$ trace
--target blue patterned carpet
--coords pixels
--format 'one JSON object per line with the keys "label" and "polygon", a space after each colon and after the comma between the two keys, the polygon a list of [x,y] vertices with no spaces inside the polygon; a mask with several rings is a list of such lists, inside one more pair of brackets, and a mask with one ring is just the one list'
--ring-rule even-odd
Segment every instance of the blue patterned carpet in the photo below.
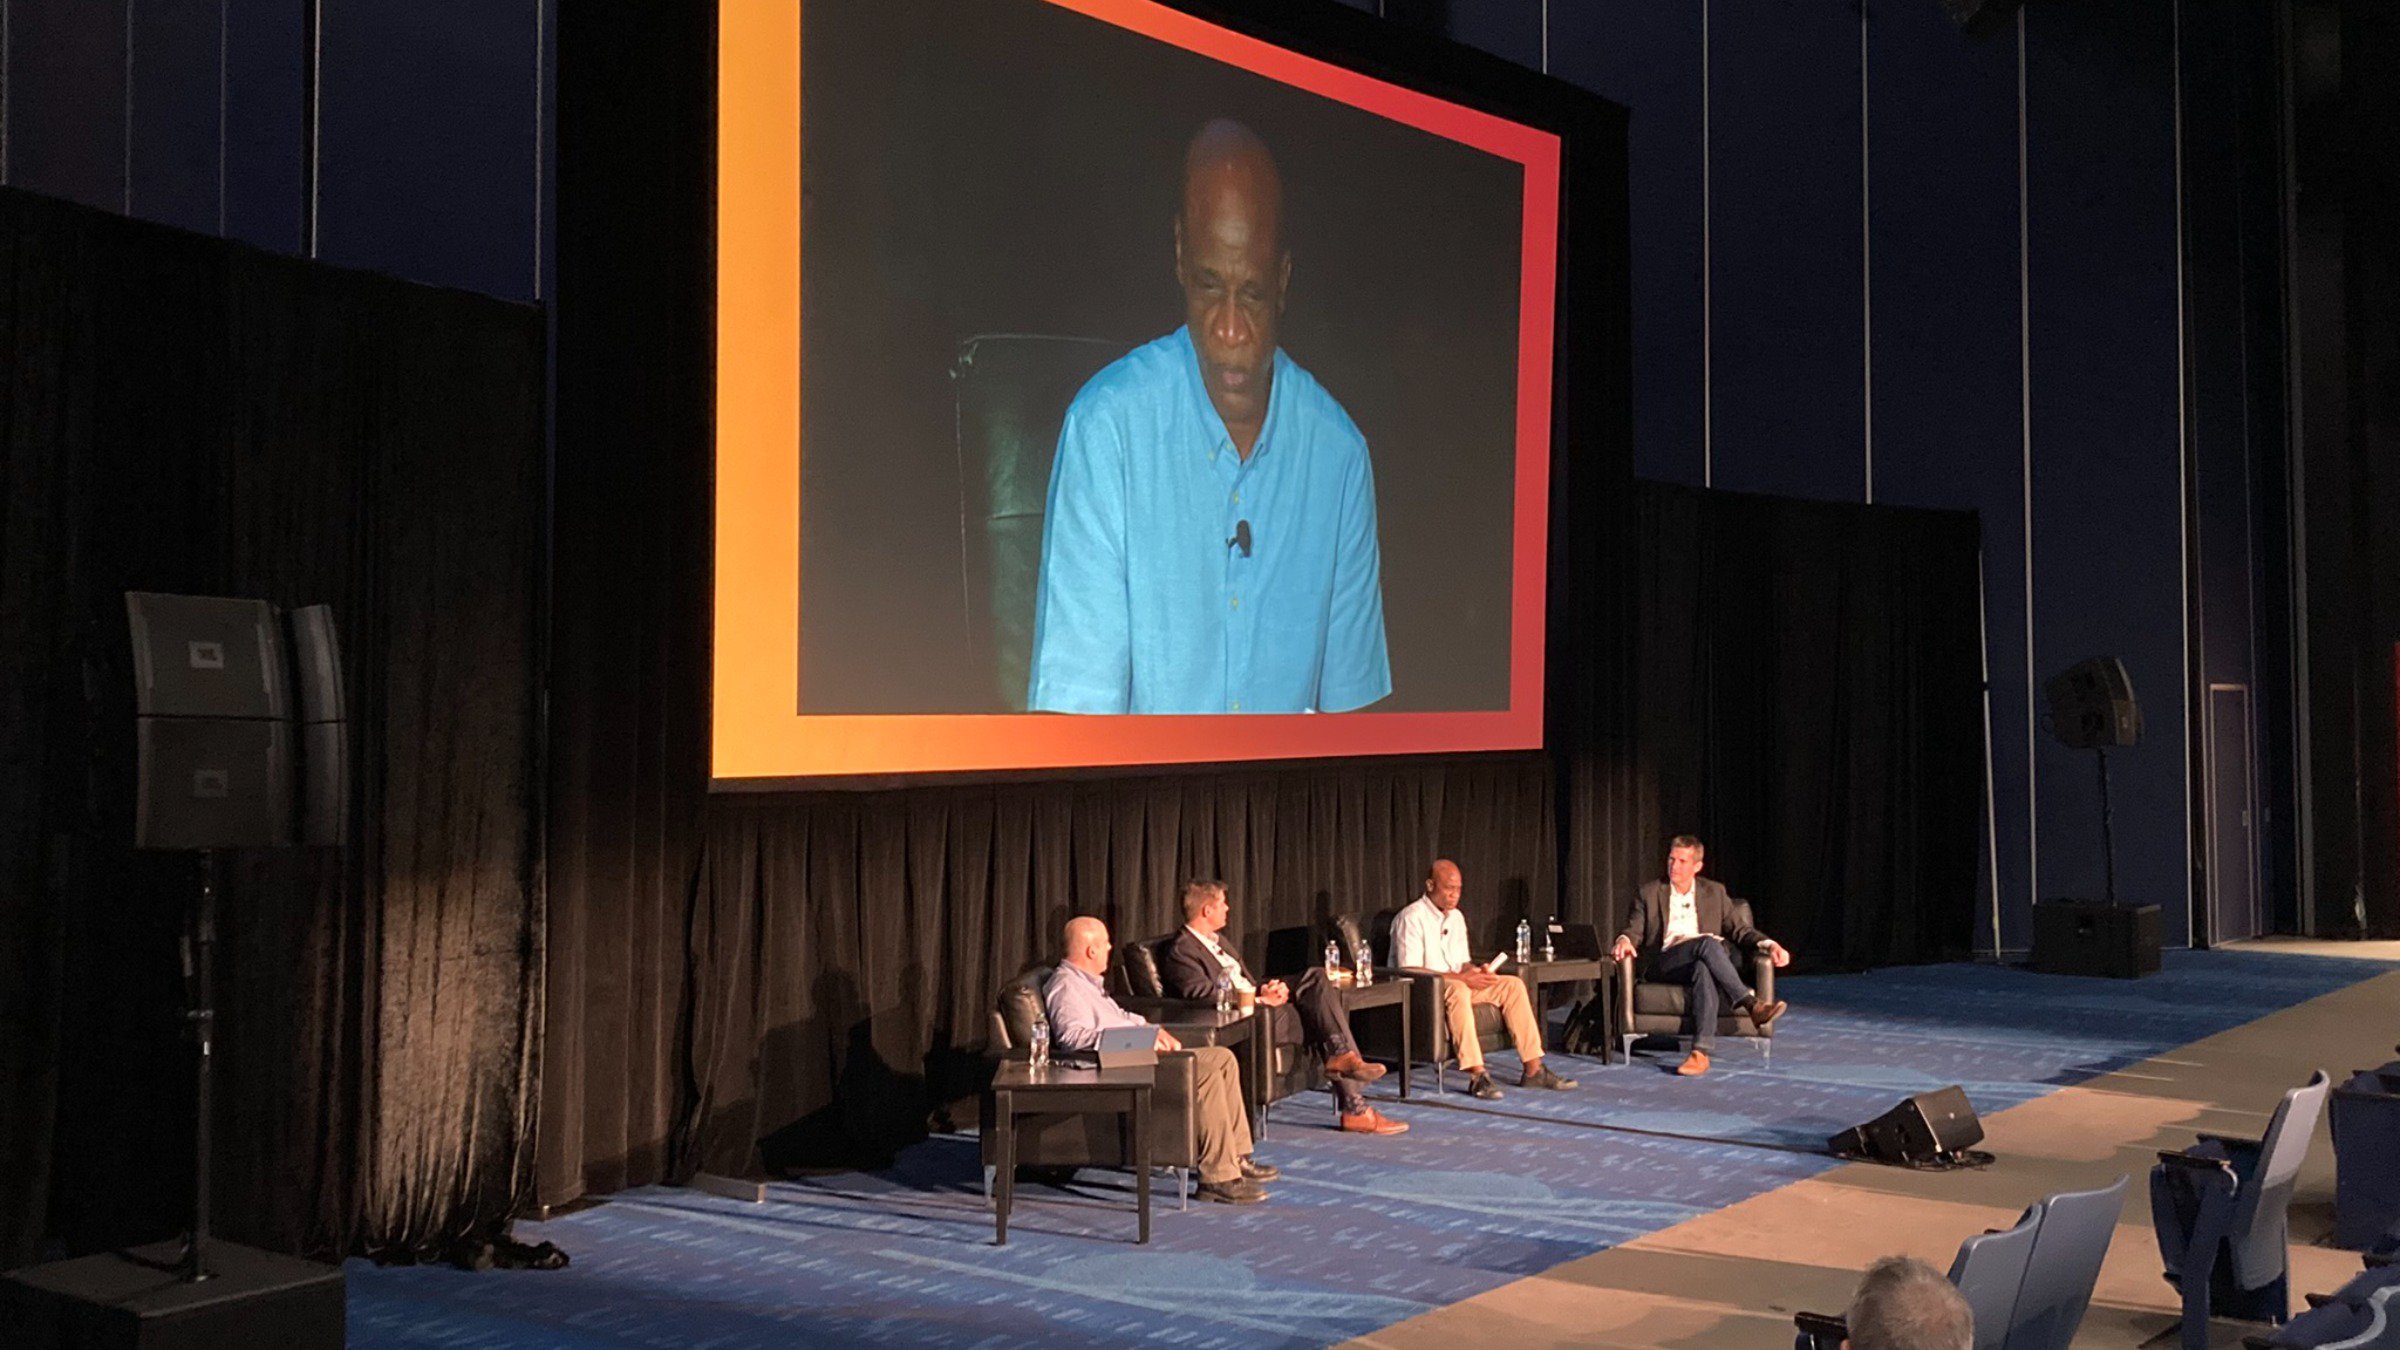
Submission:
{"label": "blue patterned carpet", "polygon": [[[993,1248],[973,1137],[936,1137],[906,1152],[891,1171],[777,1184],[761,1206],[670,1188],[645,1188],[518,1234],[560,1244],[574,1259],[566,1272],[471,1273],[349,1264],[349,1342],[356,1347],[701,1347],[712,1350],[839,1344],[986,1348],[1140,1343],[1197,1348],[1321,1345],[1359,1335],[1839,1165],[1818,1153],[1826,1137],[1918,1090],[1959,1082],[1985,1115],[2392,969],[2382,963],[2255,952],[2167,953],[2164,972],[2136,983],[2046,976],[1987,966],[1920,967],[1780,981],[1795,1010],[1779,1028],[1771,1067],[1744,1043],[1721,1046],[1717,1072],[1693,1082],[1664,1073],[1670,1056],[1611,1067],[1556,1057],[1583,1085],[1569,1094],[1514,1091],[1490,1106],[1460,1095],[1380,1104],[1416,1128],[1398,1139],[1349,1138],[1330,1130],[1329,1100],[1319,1093],[1279,1103],[1261,1155],[1285,1171],[1265,1206],[1159,1206],[1150,1247],[1134,1247],[1129,1181],[1089,1171],[1070,1190],[1020,1186],[1008,1247]],[[1514,1059],[1494,1056],[1497,1081],[1514,1082]]]}

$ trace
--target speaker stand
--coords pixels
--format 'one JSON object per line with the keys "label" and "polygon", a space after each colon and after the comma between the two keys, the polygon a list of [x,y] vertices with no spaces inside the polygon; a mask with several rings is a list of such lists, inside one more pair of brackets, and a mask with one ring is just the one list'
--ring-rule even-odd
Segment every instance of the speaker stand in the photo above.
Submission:
{"label": "speaker stand", "polygon": [[2112,816],[2110,802],[2107,747],[2096,746],[2098,785],[2104,858],[2104,900],[2112,908],[2116,903],[2113,849]]}
{"label": "speaker stand", "polygon": [[218,866],[216,850],[199,850],[200,875],[190,935],[187,939],[185,971],[193,1003],[185,1014],[196,1043],[194,1195],[192,1222],[178,1265],[178,1278],[186,1284],[197,1284],[215,1277],[208,1261],[211,1209],[214,989],[213,956],[216,935]]}

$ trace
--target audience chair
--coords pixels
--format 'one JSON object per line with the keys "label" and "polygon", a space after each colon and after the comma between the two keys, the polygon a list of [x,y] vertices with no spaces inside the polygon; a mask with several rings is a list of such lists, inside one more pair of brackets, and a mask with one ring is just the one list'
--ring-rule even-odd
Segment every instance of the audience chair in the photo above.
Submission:
{"label": "audience chair", "polygon": [[2309,1308],[2267,1335],[2245,1337],[2243,1344],[2253,1350],[2388,1350],[2400,1346],[2400,1264],[2368,1258],[2365,1270],[2331,1295],[2308,1295]]}
{"label": "audience chair", "polygon": [[[1131,1167],[1117,1117],[1105,1113],[1021,1113],[1016,1122],[1016,1158],[1022,1170]],[[1187,1051],[1160,1055],[1150,1108],[1152,1166],[1170,1171],[1188,1210],[1190,1177],[1197,1174],[1199,1151],[1194,1115],[1195,1079],[1192,1057]],[[986,1053],[994,1061],[1025,1058],[1035,1025],[1048,1026],[1041,989],[1052,967],[1040,967],[1019,974],[1003,987],[990,1018]],[[987,1089],[981,1105],[979,1139],[987,1202],[995,1179],[993,1105]],[[1076,1060],[1053,1049],[1053,1064],[1072,1064]]]}
{"label": "audience chair", "polygon": [[[1181,929],[1174,933],[1116,946],[1112,957],[1110,979],[1113,995],[1129,1011],[1163,1022],[1173,1022],[1192,1015],[1213,1015],[1213,1000],[1186,1000],[1167,996],[1159,970]],[[1325,1081],[1317,1060],[1302,1046],[1280,1045],[1272,1047],[1268,1078],[1259,1097],[1262,1114],[1274,1102],[1321,1085]]]}
{"label": "audience chair", "polygon": [[2042,1201],[2043,1212],[2010,1319],[2007,1341],[2008,1350],[2069,1350],[2087,1312],[2097,1279],[2123,1209],[2130,1176],[2123,1176],[2105,1188],[2055,1194]]}
{"label": "audience chair", "polygon": [[2368,1250],[2400,1222],[2400,1060],[2372,1069],[2362,1069],[2333,1089],[2327,1107],[2330,1137],[2335,1153],[2336,1188],[2333,1245],[2352,1250]]}
{"label": "audience chair", "polygon": [[1044,511],[1054,457],[1066,409],[1087,379],[1128,350],[1124,344],[1086,337],[1000,334],[971,337],[959,344],[952,369],[963,549],[961,563],[969,657],[995,711],[1025,711]]}
{"label": "audience chair", "polygon": [[2328,1074],[2318,1069],[2307,1085],[2286,1092],[2258,1141],[2205,1134],[2195,1146],[2180,1152],[2162,1152],[2151,1174],[2152,1217],[2168,1282],[2176,1287],[2182,1300],[2182,1345],[2188,1350],[2205,1350],[2211,1314],[2281,1324],[2289,1314],[2287,1211],[2296,1180],[2332,1085]]}
{"label": "audience chair", "polygon": [[[2026,1209],[2015,1226],[1967,1238],[1959,1247],[1948,1276],[1971,1307],[1975,1326],[1974,1350],[2008,1350],[2011,1321],[2045,1207],[2040,1202]],[[1795,1350],[1840,1350],[1847,1337],[1846,1316],[1802,1312],[1795,1315]]]}
{"label": "audience chair", "polygon": [[[1684,1036],[1689,1021],[1688,990],[1683,984],[1641,982],[1636,979],[1636,957],[1620,961],[1615,987],[1618,999],[1618,1028],[1626,1061],[1630,1065],[1632,1047],[1643,1035]],[[1740,1038],[1755,1041],[1767,1063],[1771,1063],[1773,1024],[1764,1029],[1756,1027],[1744,1012],[1728,1006],[1720,1009],[1717,1033],[1720,1038]],[[1738,954],[1749,962],[1751,987],[1762,1002],[1774,1002],[1774,968],[1771,958],[1753,946]],[[1752,922],[1749,902],[1737,899],[1731,902],[1734,916],[1744,925]]]}
{"label": "audience chair", "polygon": [[[1403,968],[1390,965],[1390,927],[1397,910],[1385,910],[1374,915],[1364,926],[1357,914],[1336,915],[1331,922],[1334,937],[1349,960],[1364,942],[1374,958],[1377,975],[1410,976],[1414,981],[1408,1000],[1409,1034],[1416,1061],[1428,1064],[1435,1072],[1437,1095],[1446,1088],[1445,1067],[1456,1061],[1443,1012],[1440,973],[1421,968]],[[1472,1009],[1480,1048],[1487,1054],[1512,1048],[1499,1008],[1479,1004]],[[1361,1051],[1371,1057],[1397,1060],[1398,1046],[1385,1039]]]}
{"label": "audience chair", "polygon": [[[1948,1276],[1973,1311],[1975,1350],[2070,1350],[2088,1307],[2130,1178],[2124,1176],[2107,1188],[2049,1196],[2026,1209],[2013,1227],[1968,1238],[1960,1246]],[[1802,1313],[1795,1315],[1795,1350],[1839,1350],[1848,1334],[1844,1316]]]}

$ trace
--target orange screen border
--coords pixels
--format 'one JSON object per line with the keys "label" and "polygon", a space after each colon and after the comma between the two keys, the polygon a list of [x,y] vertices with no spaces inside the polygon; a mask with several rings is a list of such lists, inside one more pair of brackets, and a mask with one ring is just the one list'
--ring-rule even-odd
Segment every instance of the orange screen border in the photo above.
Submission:
{"label": "orange screen border", "polygon": [[1309,57],[1146,0],[1045,0],[1066,9],[1517,162],[1524,168],[1509,695],[1505,710],[1317,715],[802,714],[799,710],[801,331],[801,0],[727,0],[720,6],[712,781],[717,786],[770,786],[774,780],[1525,749],[1542,745],[1543,639],[1561,144],[1557,136]]}

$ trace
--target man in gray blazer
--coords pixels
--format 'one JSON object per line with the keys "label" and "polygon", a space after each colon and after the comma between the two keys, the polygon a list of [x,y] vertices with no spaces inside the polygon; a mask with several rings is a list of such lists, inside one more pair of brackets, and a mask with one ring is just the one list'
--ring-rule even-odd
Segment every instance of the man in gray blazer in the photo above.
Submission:
{"label": "man in gray blazer", "polygon": [[1728,948],[1756,946],[1779,969],[1789,964],[1790,952],[1737,917],[1726,888],[1712,880],[1701,879],[1705,849],[1698,837],[1680,834],[1670,841],[1666,878],[1644,883],[1610,955],[1619,961],[1641,952],[1645,958],[1644,979],[1656,983],[1686,983],[1689,990],[1687,1009],[1694,1023],[1694,1050],[1675,1072],[1686,1077],[1707,1072],[1722,1002],[1743,1010],[1762,1030],[1788,1007],[1782,1000],[1762,1004],[1745,983]]}

